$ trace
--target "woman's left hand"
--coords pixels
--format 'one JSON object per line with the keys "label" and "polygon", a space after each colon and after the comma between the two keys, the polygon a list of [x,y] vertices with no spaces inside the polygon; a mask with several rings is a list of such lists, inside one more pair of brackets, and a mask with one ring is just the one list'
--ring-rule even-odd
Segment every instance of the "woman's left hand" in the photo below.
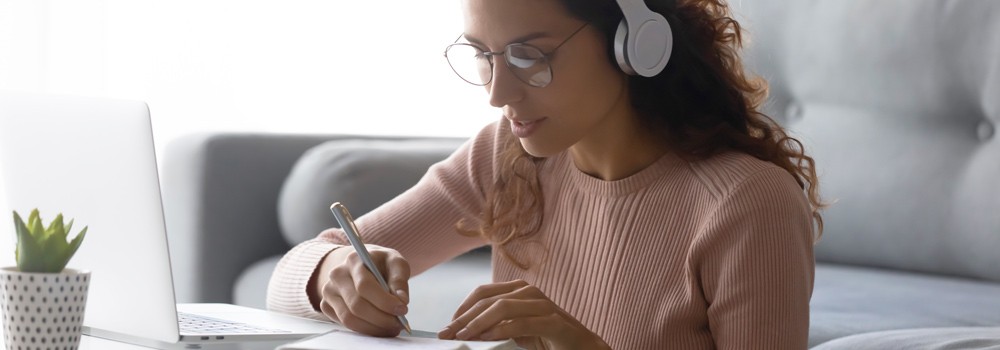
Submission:
{"label": "woman's left hand", "polygon": [[490,284],[480,286],[468,296],[455,313],[454,321],[437,334],[442,339],[479,340],[494,340],[514,338],[538,337],[551,349],[609,349],[608,345],[599,337],[554,303],[537,288],[520,279],[515,281]]}

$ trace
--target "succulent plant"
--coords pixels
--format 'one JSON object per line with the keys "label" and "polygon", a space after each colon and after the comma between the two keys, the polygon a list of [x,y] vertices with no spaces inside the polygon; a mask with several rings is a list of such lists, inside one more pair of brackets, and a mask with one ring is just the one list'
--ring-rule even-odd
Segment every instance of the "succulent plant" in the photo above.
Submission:
{"label": "succulent plant", "polygon": [[17,267],[22,272],[45,273],[57,273],[61,272],[80,246],[86,234],[87,227],[83,228],[72,241],[68,241],[68,235],[73,225],[73,219],[64,227],[62,214],[59,214],[46,229],[38,210],[34,209],[30,214],[26,224],[17,212],[13,213],[17,238],[17,245],[15,251]]}

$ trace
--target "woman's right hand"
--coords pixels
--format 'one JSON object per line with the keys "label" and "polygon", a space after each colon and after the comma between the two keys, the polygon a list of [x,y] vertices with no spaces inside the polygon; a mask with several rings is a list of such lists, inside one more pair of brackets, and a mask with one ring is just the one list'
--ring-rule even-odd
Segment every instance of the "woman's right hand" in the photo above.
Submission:
{"label": "woman's right hand", "polygon": [[408,310],[408,280],[410,276],[409,264],[397,250],[374,245],[366,245],[372,260],[383,274],[392,291],[391,295],[383,289],[374,276],[365,266],[353,247],[346,246],[335,249],[324,258],[317,279],[318,294],[321,298],[320,309],[328,318],[354,331],[372,336],[389,337],[397,336],[403,328],[397,316],[405,315]]}

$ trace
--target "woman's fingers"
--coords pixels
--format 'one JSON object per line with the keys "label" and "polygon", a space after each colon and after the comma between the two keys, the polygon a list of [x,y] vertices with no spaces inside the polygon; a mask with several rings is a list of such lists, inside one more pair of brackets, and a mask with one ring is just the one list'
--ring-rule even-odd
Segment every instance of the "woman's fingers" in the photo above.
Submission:
{"label": "woman's fingers", "polygon": [[[470,320],[456,333],[455,337],[462,340],[476,339],[481,338],[481,333],[506,323],[519,322],[525,318],[531,318],[554,314],[550,301],[537,299],[526,300],[512,299],[501,299],[494,302],[487,308]],[[519,334],[516,336],[530,336],[547,334],[545,327],[552,327],[551,323],[539,329],[531,330],[531,334]]]}
{"label": "woman's fingers", "polygon": [[585,344],[603,344],[602,340],[552,301],[541,290],[522,281],[491,284],[478,287],[463,304],[460,311],[465,310],[437,335],[442,339],[477,340],[518,339],[519,345],[523,339],[541,339],[562,349],[578,349]]}
{"label": "woman's fingers", "polygon": [[395,325],[388,327],[384,327],[374,324],[354,313],[350,309],[343,299],[339,298],[324,298],[321,306],[323,313],[329,317],[332,312],[340,324],[354,331],[364,334],[382,337],[390,337],[397,336],[402,329],[398,325],[398,320]]}
{"label": "woman's fingers", "polygon": [[477,339],[486,340],[495,340],[537,336],[545,336],[549,335],[555,330],[554,325],[558,325],[562,322],[556,314],[549,314],[542,316],[535,316],[518,318],[501,322],[479,334]]}
{"label": "woman's fingers", "polygon": [[408,262],[400,256],[393,257],[389,257],[386,261],[386,265],[388,272],[387,280],[393,295],[397,296],[404,305],[409,304],[408,285],[408,281],[410,277],[410,268]]}
{"label": "woman's fingers", "polygon": [[516,280],[508,282],[503,282],[484,285],[479,286],[466,298],[453,315],[453,319],[456,320],[466,313],[479,302],[499,295],[510,293],[519,289],[529,286],[524,280]]}
{"label": "woman's fingers", "polygon": [[382,271],[391,271],[396,286],[400,293],[391,293],[386,291],[353,249],[344,256],[342,262],[330,272],[330,281],[323,287],[321,310],[328,317],[357,332],[378,336],[396,336],[402,328],[396,315],[405,315],[408,310],[404,298],[407,299],[409,268],[408,264],[397,251],[377,247],[372,247],[371,258]]}
{"label": "woman's fingers", "polygon": [[352,264],[351,272],[354,290],[352,294],[364,299],[369,303],[386,314],[395,315],[405,315],[408,311],[406,306],[397,295],[388,293],[378,282],[370,270],[362,264]]}
{"label": "woman's fingers", "polygon": [[339,317],[337,315],[336,311],[331,304],[332,298],[323,297],[320,302],[320,307],[321,311],[326,317],[335,322],[340,323]]}
{"label": "woman's fingers", "polygon": [[[356,291],[351,289],[345,290],[345,286],[351,286],[346,288],[354,288],[349,283],[339,284],[332,282],[325,286],[320,310],[329,318],[356,331],[372,335],[378,335],[392,333],[397,334],[401,327],[395,316],[387,314],[373,306]],[[356,322],[363,319],[364,323]]]}
{"label": "woman's fingers", "polygon": [[[363,292],[361,293],[352,293],[348,295],[342,295],[342,299],[350,313],[367,321],[375,325],[385,328],[397,328],[401,327],[400,323],[395,314],[387,313],[373,305]],[[377,289],[380,294],[387,294],[382,289]]]}
{"label": "woman's fingers", "polygon": [[460,314],[437,335],[442,339],[458,338],[463,339],[474,339],[482,332],[495,326],[505,321],[521,317],[530,317],[556,313],[557,307],[538,289],[522,281],[512,281],[514,282],[499,283],[481,286],[471,293],[459,310]]}

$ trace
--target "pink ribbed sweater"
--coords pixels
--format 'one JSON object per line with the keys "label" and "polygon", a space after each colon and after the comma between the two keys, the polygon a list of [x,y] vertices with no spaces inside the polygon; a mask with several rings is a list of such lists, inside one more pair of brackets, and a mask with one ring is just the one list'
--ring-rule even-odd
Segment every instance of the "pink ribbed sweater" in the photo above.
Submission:
{"label": "pink ribbed sweater", "polygon": [[[543,161],[539,174],[545,202],[545,214],[541,229],[529,241],[509,245],[510,253],[533,264],[523,271],[497,253],[492,256],[493,281],[521,279],[539,288],[554,302],[617,349],[806,349],[814,267],[812,230],[808,201],[792,177],[779,167],[741,153],[720,154],[704,161],[688,162],[669,154],[625,180],[603,181],[578,171],[567,151]],[[453,226],[461,218],[476,219],[492,183],[499,135],[510,131],[500,122],[490,125],[445,160],[433,166],[416,186],[357,221],[367,243],[396,248],[409,262],[414,275],[483,244],[484,240],[458,235]],[[268,308],[307,317],[324,317],[310,305],[305,286],[321,258],[332,249],[347,242],[339,230],[329,230],[293,248],[280,262],[269,285]]]}

